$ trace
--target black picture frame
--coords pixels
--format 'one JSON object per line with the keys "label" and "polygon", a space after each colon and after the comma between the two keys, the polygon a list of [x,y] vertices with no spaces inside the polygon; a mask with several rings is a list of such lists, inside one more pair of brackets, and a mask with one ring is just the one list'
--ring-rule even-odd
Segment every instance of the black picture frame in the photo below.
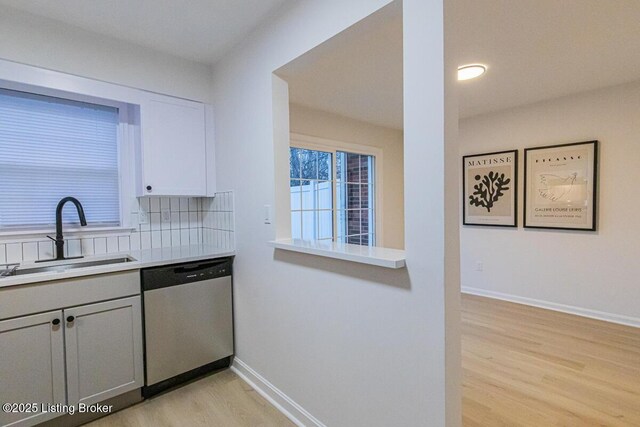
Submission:
{"label": "black picture frame", "polygon": [[[587,231],[592,232],[597,231],[598,195],[598,170],[599,144],[597,140],[528,148],[524,149],[524,198],[523,223],[525,228],[555,230]],[[551,192],[560,187],[575,188],[574,193],[578,194],[578,201],[569,200],[565,189],[561,198],[558,194],[547,195],[543,196],[548,200],[548,212],[537,213],[541,205],[532,202],[531,198],[546,191]],[[541,178],[536,181],[532,177],[534,173],[541,177],[546,175],[555,177],[556,180],[569,179],[572,185],[548,185],[543,189],[533,187],[540,184]],[[538,163],[544,157],[543,167],[533,172],[532,162]],[[582,196],[583,191],[587,206],[581,208],[578,204]],[[587,153],[587,159],[576,159],[576,153]],[[576,172],[567,175],[567,171],[574,167]],[[556,170],[562,171],[556,174],[551,174]],[[538,220],[531,220],[537,214]],[[588,182],[582,184],[583,179]],[[577,225],[581,221],[585,224]]]}
{"label": "black picture frame", "polygon": [[[518,149],[466,155],[462,156],[462,172],[463,176],[462,181],[462,202],[463,210],[462,215],[463,225],[468,226],[499,227],[518,228],[518,222]],[[502,158],[510,154],[512,158],[511,162],[502,165],[512,166],[512,175],[509,183],[510,187],[509,190],[513,195],[510,205],[511,211],[508,222],[503,218],[500,222],[492,221],[490,216],[487,216],[483,219],[477,215],[475,220],[468,218],[468,214],[471,208],[470,195],[467,187],[468,181],[467,179],[469,160],[473,159],[492,158]]]}

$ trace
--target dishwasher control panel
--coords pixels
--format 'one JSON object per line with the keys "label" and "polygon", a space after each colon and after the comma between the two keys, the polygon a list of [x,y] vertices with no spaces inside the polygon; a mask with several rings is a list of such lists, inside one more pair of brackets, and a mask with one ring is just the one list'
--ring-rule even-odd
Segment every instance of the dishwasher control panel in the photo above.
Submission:
{"label": "dishwasher control panel", "polygon": [[185,264],[179,264],[154,268],[150,268],[142,270],[142,277],[143,291],[156,289],[188,283],[218,278],[232,275],[232,258],[217,259]]}

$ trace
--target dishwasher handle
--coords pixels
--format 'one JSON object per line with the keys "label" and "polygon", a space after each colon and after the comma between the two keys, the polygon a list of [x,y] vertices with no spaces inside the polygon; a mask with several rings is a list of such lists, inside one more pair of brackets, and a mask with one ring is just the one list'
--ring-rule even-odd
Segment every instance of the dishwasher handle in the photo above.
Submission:
{"label": "dishwasher handle", "polygon": [[208,280],[232,275],[232,258],[225,258],[203,262],[152,268],[142,270],[142,285],[143,291],[146,291],[196,282],[204,280]]}
{"label": "dishwasher handle", "polygon": [[201,271],[209,269],[216,266],[224,264],[228,262],[226,259],[221,261],[211,262],[200,264],[191,264],[174,268],[174,273],[177,274],[192,273]]}

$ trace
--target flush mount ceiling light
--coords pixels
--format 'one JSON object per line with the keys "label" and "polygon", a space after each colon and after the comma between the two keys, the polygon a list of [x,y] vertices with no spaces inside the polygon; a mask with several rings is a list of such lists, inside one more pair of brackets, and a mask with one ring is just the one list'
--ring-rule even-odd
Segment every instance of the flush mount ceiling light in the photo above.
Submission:
{"label": "flush mount ceiling light", "polygon": [[458,67],[458,80],[461,81],[473,79],[478,77],[482,75],[486,72],[487,66],[480,64],[469,64]]}

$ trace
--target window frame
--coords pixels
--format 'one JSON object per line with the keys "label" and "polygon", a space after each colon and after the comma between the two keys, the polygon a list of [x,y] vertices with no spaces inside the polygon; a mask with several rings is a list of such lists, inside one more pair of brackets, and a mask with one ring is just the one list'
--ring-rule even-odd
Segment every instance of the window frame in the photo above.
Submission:
{"label": "window frame", "polygon": [[[332,167],[333,215],[333,241],[337,236],[337,209],[336,204],[337,178],[336,157],[338,152],[346,152],[356,154],[369,155],[375,157],[374,181],[374,209],[375,229],[374,231],[376,247],[384,247],[383,234],[383,180],[382,176],[383,164],[383,150],[377,147],[329,139],[291,132],[289,140],[289,148],[298,148],[328,152],[332,153],[333,163]],[[288,228],[289,238],[291,238],[291,223]],[[289,206],[289,218],[291,215],[291,206]]]}
{"label": "window frame", "polygon": [[[66,225],[64,233],[74,233],[78,232],[87,233],[120,232],[133,230],[134,226],[131,222],[131,209],[135,198],[134,149],[135,126],[132,117],[133,108],[129,104],[121,102],[34,85],[0,79],[0,88],[10,90],[30,93],[44,96],[113,107],[118,109],[117,143],[118,157],[118,166],[120,213],[119,226],[90,226],[82,227]],[[0,229],[0,238],[6,238],[14,236],[36,236],[55,232],[55,226],[36,228],[29,228],[25,226],[25,228],[18,228]]]}

